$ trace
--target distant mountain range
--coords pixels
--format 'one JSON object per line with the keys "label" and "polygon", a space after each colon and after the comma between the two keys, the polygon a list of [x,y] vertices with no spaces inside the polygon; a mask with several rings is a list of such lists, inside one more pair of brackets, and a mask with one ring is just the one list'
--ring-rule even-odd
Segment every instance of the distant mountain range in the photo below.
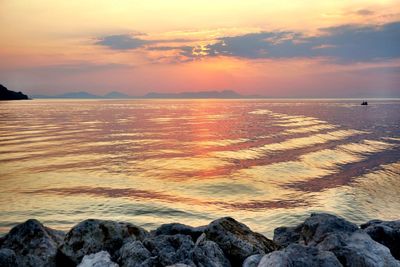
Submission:
{"label": "distant mountain range", "polygon": [[254,98],[261,98],[261,96],[255,95],[245,96],[231,90],[224,90],[222,91],[204,91],[192,92],[170,93],[160,93],[154,92],[148,93],[143,96],[132,96],[122,93],[116,91],[108,93],[104,95],[97,95],[86,92],[72,92],[56,95],[32,95],[32,98],[50,98],[73,99],[209,99],[213,98],[220,99],[231,99]]}
{"label": "distant mountain range", "polygon": [[0,84],[0,100],[24,100],[29,99],[27,95],[26,95],[21,92],[16,92],[9,90],[4,86]]}

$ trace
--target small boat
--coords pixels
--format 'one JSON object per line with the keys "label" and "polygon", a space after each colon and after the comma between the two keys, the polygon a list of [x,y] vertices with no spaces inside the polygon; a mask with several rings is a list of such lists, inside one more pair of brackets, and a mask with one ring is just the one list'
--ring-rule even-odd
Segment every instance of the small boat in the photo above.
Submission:
{"label": "small boat", "polygon": [[360,104],[363,105],[368,105],[368,102],[366,101],[364,101]]}

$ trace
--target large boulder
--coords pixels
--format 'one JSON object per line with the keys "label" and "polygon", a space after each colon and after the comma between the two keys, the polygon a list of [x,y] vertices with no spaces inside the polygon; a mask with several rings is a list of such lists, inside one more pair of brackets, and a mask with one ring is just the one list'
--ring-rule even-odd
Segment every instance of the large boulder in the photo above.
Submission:
{"label": "large boulder", "polygon": [[168,224],[164,224],[159,227],[155,230],[150,233],[156,236],[161,235],[173,235],[180,234],[187,235],[191,236],[194,241],[196,241],[199,236],[204,232],[205,228],[205,226],[198,227],[194,227],[178,223],[172,223]]}
{"label": "large boulder", "polygon": [[14,251],[17,265],[20,266],[56,266],[56,261],[57,249],[63,240],[64,234],[63,232],[44,227],[40,222],[34,219],[30,219],[23,223],[18,225],[11,229],[7,235],[0,239],[0,248],[2,249],[6,248]]}
{"label": "large boulder", "polygon": [[400,262],[395,259],[391,254],[388,248],[376,242],[367,234],[361,230],[350,233],[341,232],[335,233],[331,233],[324,238],[316,247],[322,250],[333,252],[342,264],[349,267],[357,266],[370,267],[400,267]]}
{"label": "large boulder", "polygon": [[204,232],[198,239],[195,245],[193,252],[193,261],[197,267],[230,267],[231,265],[229,261],[225,256],[221,248],[214,242],[206,239]]}
{"label": "large boulder", "polygon": [[252,231],[245,225],[229,217],[223,217],[225,218],[218,219],[212,222],[206,227],[205,232],[207,239],[215,242],[223,251],[233,266],[241,266],[244,260],[248,257],[255,254],[265,254],[278,249],[278,246],[272,241],[260,234]]}
{"label": "large boulder", "polygon": [[358,230],[358,226],[339,217],[330,214],[324,213],[312,213],[304,222],[294,227],[279,227],[274,230],[274,235],[273,240],[281,246],[285,247],[293,243],[299,243],[309,245],[314,245],[321,241],[330,233],[344,232],[351,233]]}
{"label": "large boulder", "polygon": [[193,258],[193,252],[194,244],[190,236],[179,234],[175,235],[161,235],[148,238],[143,241],[143,245],[150,251],[153,256],[157,256],[158,264],[162,266],[166,266],[175,264],[180,263],[186,264],[191,266],[195,266],[192,260]]}
{"label": "large boulder", "polygon": [[302,267],[306,266],[323,267],[337,267],[342,266],[336,257],[332,252],[322,251],[314,247],[310,247],[298,244],[290,244],[289,246],[279,251],[275,251],[264,256],[259,263],[258,267]]}
{"label": "large boulder", "polygon": [[301,241],[301,233],[303,225],[304,224],[300,224],[300,225],[293,227],[279,227],[274,230],[274,232],[273,241],[279,245],[283,247],[286,247],[292,243],[297,243]]}
{"label": "large boulder", "polygon": [[88,219],[75,226],[69,231],[65,237],[63,245],[59,248],[62,254],[76,264],[80,262],[85,255],[96,253],[103,250],[108,252],[112,257],[116,251],[120,249],[123,244],[130,241],[138,240],[142,240],[148,236],[147,231],[142,228],[129,223],[104,220]]}
{"label": "large boulder", "polygon": [[5,267],[12,267],[17,266],[16,255],[14,251],[10,249],[4,248],[2,249],[0,249],[0,266]]}
{"label": "large boulder", "polygon": [[339,233],[337,232],[351,233],[359,229],[357,225],[347,221],[344,219],[330,214],[322,213],[312,213],[310,217],[307,218],[301,227],[300,240],[309,245],[313,245],[317,244],[323,240],[329,233]]}
{"label": "large boulder", "polygon": [[287,245],[291,243],[298,243],[307,245],[311,247],[316,247],[321,250],[328,251],[334,253],[343,266],[398,266],[398,262],[390,253],[389,249],[371,239],[365,232],[361,230],[354,224],[336,216],[323,213],[314,213],[301,224],[296,227],[289,227],[282,229],[278,228],[275,232],[274,240],[283,245]]}
{"label": "large boulder", "polygon": [[374,240],[382,244],[390,249],[392,255],[398,260],[400,260],[400,220],[394,221],[388,221],[372,220],[365,224],[361,225],[361,228]]}
{"label": "large boulder", "polygon": [[101,251],[94,254],[90,254],[83,257],[82,262],[76,267],[119,267],[119,265],[111,261],[109,253],[105,251]]}
{"label": "large boulder", "polygon": [[117,262],[119,263],[121,267],[150,267],[155,266],[157,257],[152,257],[152,255],[140,241],[132,241],[126,243],[122,246],[118,252],[118,258]]}

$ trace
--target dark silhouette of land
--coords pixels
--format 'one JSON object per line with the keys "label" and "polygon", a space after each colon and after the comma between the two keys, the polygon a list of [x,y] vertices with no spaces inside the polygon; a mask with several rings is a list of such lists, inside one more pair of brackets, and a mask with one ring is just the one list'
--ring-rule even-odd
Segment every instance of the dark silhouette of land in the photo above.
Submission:
{"label": "dark silhouette of land", "polygon": [[25,100],[29,99],[29,97],[21,92],[17,92],[9,90],[4,86],[0,84],[0,100]]}
{"label": "dark silhouette of land", "polygon": [[96,95],[86,92],[70,92],[66,93],[57,95],[32,95],[33,98],[56,98],[75,99],[91,99],[104,98],[101,96]]}

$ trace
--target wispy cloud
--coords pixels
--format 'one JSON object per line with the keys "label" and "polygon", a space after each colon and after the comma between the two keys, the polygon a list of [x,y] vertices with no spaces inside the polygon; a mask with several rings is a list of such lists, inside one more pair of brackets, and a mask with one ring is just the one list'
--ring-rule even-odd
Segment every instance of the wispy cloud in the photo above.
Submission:
{"label": "wispy cloud", "polygon": [[[166,46],[158,48],[158,47],[153,45],[165,43],[181,43],[193,41],[193,40],[184,39],[184,38],[167,39],[163,39],[151,40],[140,38],[137,35],[122,34],[118,35],[111,35],[100,37],[94,44],[104,46],[114,50],[131,50],[143,47],[145,47],[151,50],[170,50],[175,48]],[[142,37],[145,34],[141,34]]]}
{"label": "wispy cloud", "polygon": [[355,12],[357,15],[364,16],[370,16],[375,14],[375,12],[371,10],[367,9],[360,9]]}
{"label": "wispy cloud", "polygon": [[135,49],[150,43],[152,42],[142,39],[138,38],[134,36],[126,35],[109,35],[111,36],[106,36],[99,39],[95,44],[105,46],[111,49],[116,50],[126,50]]}

